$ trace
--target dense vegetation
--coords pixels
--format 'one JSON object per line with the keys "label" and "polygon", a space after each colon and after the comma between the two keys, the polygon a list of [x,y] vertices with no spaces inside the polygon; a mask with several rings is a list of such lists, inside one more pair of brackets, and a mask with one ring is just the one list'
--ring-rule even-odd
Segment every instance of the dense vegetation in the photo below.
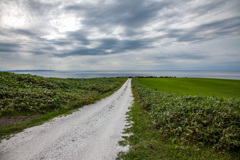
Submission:
{"label": "dense vegetation", "polygon": [[47,112],[58,110],[66,108],[75,108],[80,107],[86,104],[92,103],[112,91],[121,86],[126,79],[127,78],[104,78],[82,79],[71,79],[49,78],[24,74],[17,74],[6,72],[0,72],[0,116],[15,116],[20,115],[39,114],[43,114]]}
{"label": "dense vegetation", "polygon": [[12,134],[20,132],[26,128],[41,124],[57,116],[71,113],[75,109],[94,102],[109,95],[119,88],[125,82],[127,78],[103,78],[81,79],[75,79],[47,78],[24,74],[17,74],[6,72],[0,72],[0,135],[0,139],[7,138]]}
{"label": "dense vegetation", "polygon": [[220,98],[224,97],[227,98],[240,98],[240,80],[220,79],[198,78],[140,78],[139,81],[150,88],[177,94],[180,95],[187,95],[185,94],[191,95],[212,96],[216,96]]}
{"label": "dense vegetation", "polygon": [[131,127],[125,128],[125,133],[130,133],[131,136],[123,136],[124,140],[119,142],[119,144],[124,146],[128,144],[131,146],[129,152],[125,153],[120,153],[118,159],[131,160],[157,160],[161,159],[168,160],[230,160],[239,159],[239,154],[230,152],[217,152],[212,150],[207,147],[198,146],[193,143],[185,144],[169,138],[160,135],[158,130],[153,126],[152,121],[151,115],[143,107],[138,101],[139,100],[135,92],[135,102],[128,113],[128,121],[131,122]]}
{"label": "dense vegetation", "polygon": [[[178,95],[152,89],[140,83],[138,78],[134,78],[132,81],[132,86],[137,98],[136,99],[146,113],[144,118],[149,116],[150,120],[145,122],[145,132],[150,134],[147,136],[153,137],[150,130],[157,131],[158,135],[153,138],[147,138],[146,133],[144,139],[150,139],[144,142],[149,146],[145,150],[141,150],[141,153],[151,150],[152,154],[156,153],[154,149],[156,138],[162,142],[165,140],[169,141],[160,145],[166,144],[172,151],[165,152],[162,147],[156,147],[162,151],[158,151],[159,156],[168,159],[163,155],[178,150],[180,151],[185,150],[185,155],[196,157],[191,159],[204,159],[201,152],[200,154],[194,155],[190,151],[196,148],[196,150],[203,150],[207,147],[212,151],[221,152],[225,152],[237,155],[226,159],[233,159],[240,156],[237,152],[240,148],[240,99],[227,99],[215,97],[192,96],[186,95]],[[130,136],[130,143],[136,143],[144,134],[138,137],[134,136]],[[178,148],[170,147],[169,143],[178,143],[183,144]],[[138,121],[134,121],[133,128],[140,124]],[[143,142],[139,141],[138,144],[133,147],[144,148],[139,146]],[[189,148],[182,145],[187,145],[193,144],[193,146]],[[130,150],[130,152],[139,152],[136,150]],[[128,153],[126,157],[127,157],[132,155]],[[143,157],[138,159],[149,159]],[[184,155],[180,155],[181,158]],[[134,132],[135,134],[139,132]]]}

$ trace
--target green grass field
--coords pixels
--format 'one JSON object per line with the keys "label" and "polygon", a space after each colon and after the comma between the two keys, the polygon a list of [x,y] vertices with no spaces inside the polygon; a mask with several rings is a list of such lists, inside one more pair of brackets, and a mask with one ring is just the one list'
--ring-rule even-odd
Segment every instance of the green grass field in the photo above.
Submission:
{"label": "green grass field", "polygon": [[[239,151],[240,147],[240,128],[239,124],[240,120],[240,98],[218,98],[221,97],[237,97],[234,93],[238,93],[239,87],[239,81],[211,79],[177,78],[132,78],[132,86],[135,102],[130,109],[128,120],[132,121],[130,128],[126,129],[126,133],[134,133],[128,137],[123,137],[126,139],[120,144],[128,144],[131,146],[128,153],[120,155],[119,159],[145,159],[149,160],[162,159],[179,159],[183,160],[194,159],[209,159],[218,160],[222,159],[231,160],[240,159],[240,155]],[[231,94],[223,92],[225,89],[233,90]],[[173,94],[169,94],[177,91],[182,91],[179,93],[184,95]],[[194,96],[200,94],[205,96]],[[218,96],[210,97],[213,94]],[[168,92],[159,91],[163,90]]]}
{"label": "green grass field", "polygon": [[170,93],[174,93],[180,95],[195,95],[206,96],[210,97],[214,95],[220,98],[224,97],[227,98],[240,98],[240,80],[215,79],[201,78],[140,78],[139,81],[143,84],[152,89],[155,89],[163,91]]}

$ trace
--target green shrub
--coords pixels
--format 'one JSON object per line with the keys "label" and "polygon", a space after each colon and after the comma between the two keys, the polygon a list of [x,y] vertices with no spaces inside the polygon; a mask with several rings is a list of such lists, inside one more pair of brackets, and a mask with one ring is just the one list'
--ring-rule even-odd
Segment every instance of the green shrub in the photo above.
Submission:
{"label": "green shrub", "polygon": [[181,96],[173,94],[169,94],[161,91],[152,90],[143,85],[138,82],[138,79],[134,78],[132,82],[133,88],[137,93],[140,99],[141,99],[141,103],[151,116],[153,125],[155,129],[159,130],[159,132],[163,137],[177,139],[183,142],[187,142],[191,141],[197,143],[201,146],[201,145],[205,145],[212,146],[212,148],[220,150],[232,150],[240,148],[240,99],[226,99],[214,97],[188,96]]}
{"label": "green shrub", "polygon": [[44,113],[68,107],[69,108],[75,108],[80,107],[86,104],[92,103],[98,99],[104,94],[112,91],[121,86],[127,78],[103,78],[81,79],[75,79],[47,78],[26,74],[17,74],[6,72],[0,72],[0,116],[6,116],[23,115]]}

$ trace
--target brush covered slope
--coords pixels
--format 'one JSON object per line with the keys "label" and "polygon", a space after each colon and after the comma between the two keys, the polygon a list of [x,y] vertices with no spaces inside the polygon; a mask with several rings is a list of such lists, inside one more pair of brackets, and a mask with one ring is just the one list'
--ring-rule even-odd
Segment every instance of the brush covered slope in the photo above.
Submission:
{"label": "brush covered slope", "polygon": [[25,115],[42,114],[63,109],[71,109],[80,107],[84,105],[92,103],[99,99],[105,97],[121,86],[125,82],[127,78],[103,78],[81,79],[75,79],[47,78],[26,74],[17,74],[6,72],[0,72],[0,117],[8,116],[18,116]]}
{"label": "brush covered slope", "polygon": [[139,98],[141,104],[150,115],[152,120],[152,127],[157,130],[161,136],[167,139],[184,143],[193,143],[200,147],[209,146],[212,150],[225,151],[237,151],[240,147],[240,100],[232,98],[230,99],[214,97],[193,96],[185,95],[177,95],[151,89],[139,82],[139,79],[135,78],[132,81],[133,89]]}

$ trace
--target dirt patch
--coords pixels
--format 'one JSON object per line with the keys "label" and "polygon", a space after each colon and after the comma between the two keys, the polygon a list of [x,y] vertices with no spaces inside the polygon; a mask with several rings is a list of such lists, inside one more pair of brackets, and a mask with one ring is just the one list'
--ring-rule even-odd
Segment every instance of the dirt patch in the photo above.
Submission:
{"label": "dirt patch", "polygon": [[18,123],[24,122],[30,120],[34,118],[40,117],[42,115],[32,115],[30,116],[25,116],[11,117],[0,117],[0,127],[5,126],[9,124]]}

